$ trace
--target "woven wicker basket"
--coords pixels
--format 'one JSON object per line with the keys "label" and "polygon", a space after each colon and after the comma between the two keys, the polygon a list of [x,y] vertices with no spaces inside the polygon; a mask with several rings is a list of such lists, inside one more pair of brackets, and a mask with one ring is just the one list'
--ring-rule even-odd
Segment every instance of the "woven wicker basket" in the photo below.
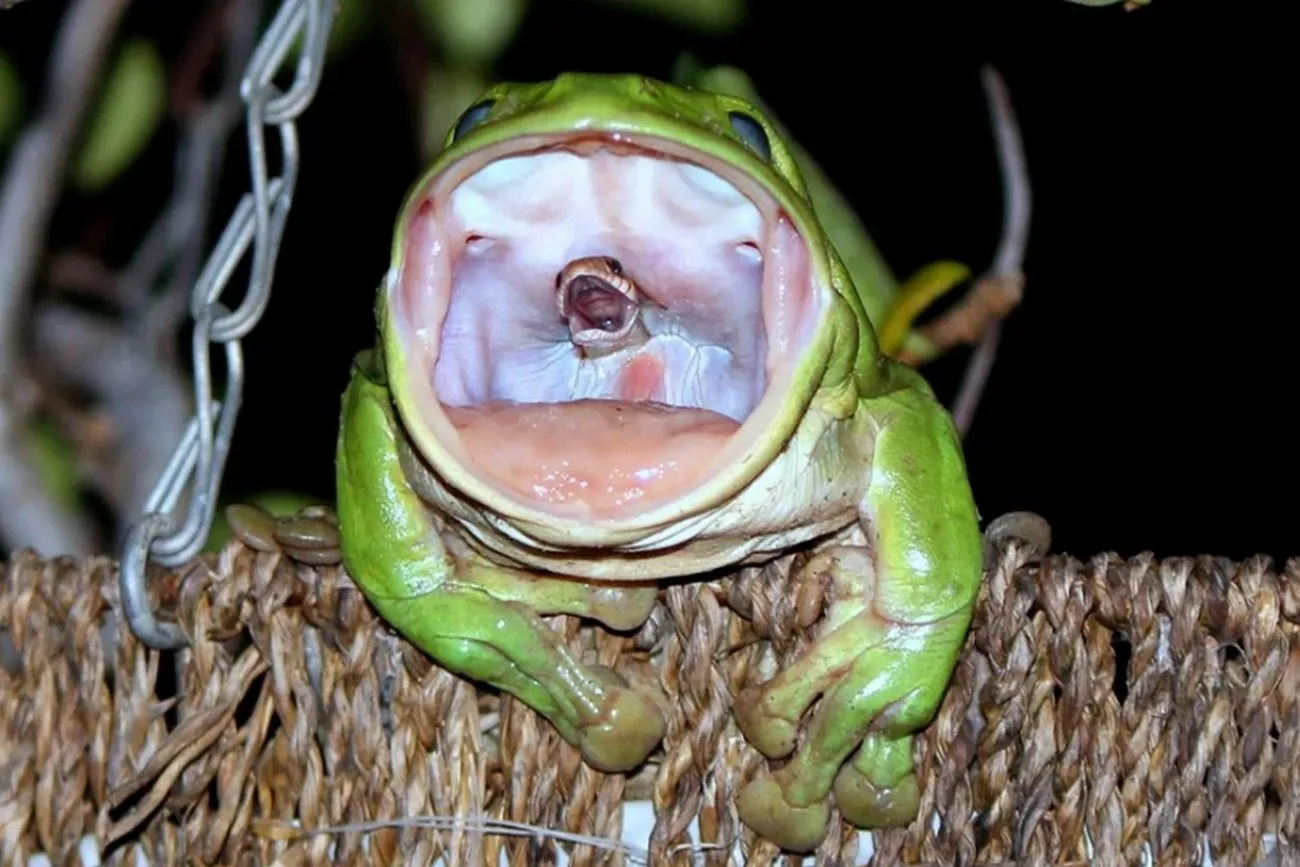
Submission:
{"label": "woven wicker basket", "polygon": [[[0,746],[0,864],[20,864],[41,851],[55,864],[76,863],[79,847],[98,850],[107,863],[194,864],[381,864],[516,865],[645,863],[637,852],[498,833],[507,821],[615,841],[624,836],[625,806],[641,800],[654,805],[654,831],[641,844],[651,864],[774,864],[782,857],[737,821],[733,793],[764,764],[731,722],[730,696],[754,677],[760,653],[799,653],[788,573],[780,562],[721,581],[667,588],[651,621],[635,636],[618,636],[565,616],[552,621],[573,646],[632,678],[657,678],[673,707],[662,751],[634,778],[595,772],[544,721],[518,702],[486,693],[436,667],[378,620],[341,568],[316,552],[253,549],[237,539],[219,554],[153,578],[159,606],[181,623],[193,646],[178,653],[156,653],[116,626],[116,572],[111,559],[45,560],[20,552],[1,568],[0,624],[6,644],[0,689],[5,725]],[[873,864],[1199,864],[1206,844],[1217,866],[1246,867],[1269,857],[1295,865],[1300,821],[1300,560],[1277,574],[1265,560],[1053,558],[1033,564],[1013,541],[989,570],[968,644],[939,715],[915,746],[923,787],[922,817],[911,828],[875,834]],[[816,854],[818,865],[863,863],[862,836],[845,824]],[[462,821],[451,830],[428,827],[431,817]],[[424,819],[425,827],[397,827],[395,820]]]}

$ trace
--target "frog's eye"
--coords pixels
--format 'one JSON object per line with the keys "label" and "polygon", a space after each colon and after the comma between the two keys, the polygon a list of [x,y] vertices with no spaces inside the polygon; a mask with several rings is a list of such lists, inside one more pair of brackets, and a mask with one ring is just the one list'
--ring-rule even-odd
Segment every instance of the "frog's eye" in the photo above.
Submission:
{"label": "frog's eye", "polygon": [[456,123],[453,131],[452,140],[454,142],[460,139],[483,121],[490,113],[495,104],[495,100],[487,99],[475,103],[465,110]]}
{"label": "frog's eye", "polygon": [[728,116],[733,129],[746,144],[766,161],[770,161],[772,156],[771,145],[763,125],[758,121],[749,115],[739,111],[730,111]]}

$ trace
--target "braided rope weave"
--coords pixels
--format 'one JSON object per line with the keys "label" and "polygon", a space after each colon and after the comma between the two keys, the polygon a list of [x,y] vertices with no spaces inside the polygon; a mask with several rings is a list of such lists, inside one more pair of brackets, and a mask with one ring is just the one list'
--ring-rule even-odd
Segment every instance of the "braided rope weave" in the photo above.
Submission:
{"label": "braided rope weave", "polygon": [[[128,863],[136,845],[152,864],[494,864],[553,865],[559,843],[551,839],[381,824],[399,817],[489,817],[618,841],[626,801],[649,800],[656,810],[649,863],[692,865],[687,828],[697,821],[706,865],[782,863],[780,854],[737,821],[732,797],[763,762],[731,722],[730,696],[761,677],[760,658],[797,656],[818,588],[791,586],[789,558],[719,581],[668,587],[650,621],[634,636],[616,635],[566,616],[549,621],[588,659],[617,667],[632,683],[658,684],[671,705],[666,739],[649,767],[631,778],[595,772],[534,713],[440,670],[378,620],[330,552],[235,539],[221,552],[152,578],[156,604],[175,616],[193,646],[178,652],[156,652],[115,626],[116,571],[110,558],[44,560],[21,551],[0,567],[0,634],[6,645],[0,677],[0,864],[17,864],[42,851],[56,864],[75,863],[78,843],[93,834],[108,863]],[[1246,867],[1265,859],[1264,835],[1276,835],[1275,864],[1300,864],[1300,559],[1275,572],[1267,560],[1048,557],[1039,563],[1013,541],[1003,545],[985,581],[973,628],[941,711],[916,745],[925,816],[943,819],[874,835],[874,864],[1199,864],[1205,840],[1217,866]],[[860,837],[846,824],[816,854],[820,865],[855,864]],[[632,856],[591,845],[565,845],[571,865],[637,863]],[[303,832],[355,822],[381,822],[378,831]]]}

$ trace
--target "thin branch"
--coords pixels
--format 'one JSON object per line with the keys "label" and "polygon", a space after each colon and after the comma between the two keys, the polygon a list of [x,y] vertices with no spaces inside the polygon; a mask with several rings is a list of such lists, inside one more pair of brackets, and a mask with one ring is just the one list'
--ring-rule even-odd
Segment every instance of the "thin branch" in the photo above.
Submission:
{"label": "thin branch", "polygon": [[[62,185],[62,178],[84,116],[97,91],[112,39],[129,0],[75,0],[63,15],[49,66],[49,87],[42,113],[16,140],[0,192],[0,334],[0,382],[15,383],[22,375],[21,341],[29,295],[45,245],[45,237]],[[88,552],[93,544],[91,531],[79,515],[69,514],[50,500],[30,459],[26,427],[9,394],[0,395],[0,534],[9,546],[30,547],[47,554]]]}
{"label": "thin branch", "polygon": [[1031,219],[1032,198],[1030,181],[1019,126],[1005,81],[990,64],[982,67],[982,80],[988,96],[1003,183],[1004,205],[1004,230],[993,265],[992,274],[1000,276],[1022,273]]}
{"label": "thin branch", "polygon": [[[208,8],[198,16],[188,49],[173,69],[173,108],[180,126],[172,195],[116,283],[123,314],[121,322],[57,305],[47,305],[37,312],[34,331],[39,358],[63,381],[90,391],[98,411],[110,418],[116,435],[111,467],[96,467],[95,482],[118,518],[118,534],[143,507],[187,425],[193,402],[176,346],[177,331],[205,253],[212,199],[229,141],[243,113],[239,90],[243,72],[255,46],[262,0],[209,0]],[[197,80],[219,59],[224,73],[218,92],[204,102],[198,90]]]}
{"label": "thin branch", "polygon": [[[1018,279],[1022,272],[1031,218],[1031,189],[1019,127],[1005,82],[990,64],[981,68],[981,78],[988,100],[1002,177],[1004,204],[1004,228],[993,265],[985,279]],[[997,354],[1002,329],[1000,320],[989,324],[967,367],[954,407],[953,417],[963,439],[971,426]]]}
{"label": "thin branch", "polygon": [[100,298],[113,303],[119,302],[119,275],[99,257],[78,249],[66,249],[50,253],[45,278],[48,289],[57,294],[67,292]]}
{"label": "thin branch", "polygon": [[964,439],[969,432],[997,355],[1002,331],[1002,322],[996,321],[988,325],[980,341],[968,362],[957,397],[954,403],[953,417],[960,435]]}
{"label": "thin branch", "polygon": [[156,354],[109,318],[58,305],[39,308],[34,318],[33,337],[40,356],[55,375],[65,382],[74,382],[93,393],[97,411],[112,420],[113,444],[111,466],[100,467],[102,491],[116,513],[129,516],[139,512],[190,416],[189,388],[177,370],[158,361]]}
{"label": "thin branch", "polygon": [[83,118],[97,90],[113,35],[129,0],[77,0],[64,14],[49,69],[50,85],[42,114],[21,134],[13,147],[0,197],[0,285],[0,371],[13,372],[20,354],[21,316],[43,250],[46,232],[62,187],[62,177]]}
{"label": "thin branch", "polygon": [[424,37],[418,17],[409,3],[388,1],[380,4],[380,13],[391,40],[393,69],[405,94],[409,107],[408,114],[421,150],[425,150],[424,108],[426,83],[430,73],[441,74],[434,64],[428,40]]}
{"label": "thin branch", "polygon": [[201,13],[172,71],[169,93],[170,111],[175,118],[181,120],[206,107],[201,92],[202,77],[222,52],[230,28],[229,16],[236,0],[211,0]]}
{"label": "thin branch", "polygon": [[[239,92],[243,73],[255,47],[263,5],[261,0],[213,0],[214,7],[224,7],[225,19],[221,30],[225,39],[222,79],[218,92],[204,105],[192,104],[182,125],[174,197],[159,221],[159,227],[170,227],[169,243],[174,264],[168,285],[146,308],[130,311],[136,327],[155,345],[171,346],[181,320],[188,311],[189,296],[205,256],[213,191],[223,165],[227,145],[244,112]],[[146,285],[153,279],[144,256],[132,262],[129,271],[133,280]]]}

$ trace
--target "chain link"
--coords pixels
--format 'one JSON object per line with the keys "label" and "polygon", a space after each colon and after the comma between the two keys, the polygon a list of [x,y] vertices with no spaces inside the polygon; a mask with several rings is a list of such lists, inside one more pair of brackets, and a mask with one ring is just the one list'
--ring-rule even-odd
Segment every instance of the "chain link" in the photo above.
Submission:
{"label": "chain link", "polygon": [[[130,628],[143,643],[162,650],[185,646],[186,639],[178,625],[158,621],[150,605],[146,581],[148,561],[171,567],[192,559],[202,548],[211,529],[221,479],[241,400],[244,375],[241,341],[258,323],[269,301],[274,266],[298,174],[299,163],[295,120],[313,99],[321,77],[325,50],[337,0],[283,0],[277,15],[254,50],[240,81],[247,130],[251,191],[243,196],[192,289],[190,310],[194,323],[192,350],[196,414],[145,503],[142,515],[126,534],[120,559],[121,600]],[[218,300],[251,245],[253,249],[247,294],[234,311]],[[212,344],[223,344],[227,384],[219,402],[213,397]],[[301,43],[292,85],[283,93],[272,83],[301,36]],[[266,133],[269,126],[277,132],[281,161],[281,176],[268,178]],[[174,513],[187,487],[191,491],[183,523]]]}

